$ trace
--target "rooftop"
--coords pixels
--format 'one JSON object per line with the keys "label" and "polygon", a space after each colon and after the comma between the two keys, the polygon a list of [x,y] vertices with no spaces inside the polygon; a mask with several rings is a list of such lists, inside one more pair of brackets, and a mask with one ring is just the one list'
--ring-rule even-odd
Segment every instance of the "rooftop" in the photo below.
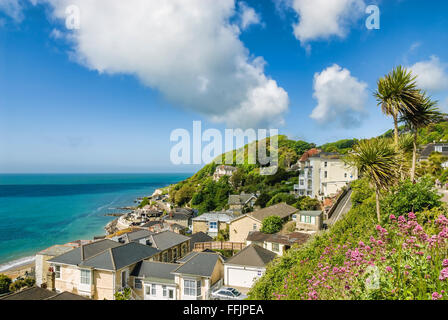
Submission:
{"label": "rooftop", "polygon": [[159,250],[162,251],[172,247],[180,244],[189,240],[190,238],[181,234],[176,233],[171,231],[165,231],[155,234],[153,234],[150,238],[153,246]]}
{"label": "rooftop", "polygon": [[253,242],[266,242],[277,243],[290,246],[294,244],[298,244],[300,245],[306,242],[310,237],[310,235],[306,233],[301,233],[297,232],[286,235],[274,234],[266,234],[258,231],[254,231],[249,233],[246,240]]}
{"label": "rooftop", "polygon": [[227,264],[247,266],[260,267],[264,267],[278,256],[276,254],[255,244],[251,244],[251,245],[247,247],[242,250],[237,254],[225,262]]}
{"label": "rooftop", "polygon": [[266,218],[272,216],[278,216],[283,219],[288,217],[297,212],[299,210],[285,203],[280,203],[275,205],[262,209],[256,211],[248,214],[250,216],[261,222],[262,221]]}
{"label": "rooftop", "polygon": [[178,274],[183,274],[197,276],[207,277],[211,277],[212,274],[219,259],[223,260],[218,253],[199,252],[201,253],[194,253],[188,256],[191,257],[183,264],[175,270],[174,269],[173,273]]}
{"label": "rooftop", "polygon": [[209,213],[205,213],[193,219],[193,221],[212,221],[229,222],[234,218],[233,214],[230,212],[211,212]]}
{"label": "rooftop", "polygon": [[146,280],[157,282],[168,283],[174,283],[175,276],[171,273],[180,266],[179,264],[165,263],[161,262],[143,261],[136,265],[132,272],[131,271],[131,276],[142,278]]}

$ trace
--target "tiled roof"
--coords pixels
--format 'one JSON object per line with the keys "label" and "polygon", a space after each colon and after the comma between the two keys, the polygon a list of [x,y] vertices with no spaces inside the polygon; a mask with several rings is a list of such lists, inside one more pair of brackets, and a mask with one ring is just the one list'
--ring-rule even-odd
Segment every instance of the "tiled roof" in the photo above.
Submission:
{"label": "tiled roof", "polygon": [[287,235],[273,234],[266,234],[258,231],[254,231],[249,233],[246,240],[253,242],[264,242],[277,243],[292,246],[290,245],[297,244],[302,244],[306,242],[310,238],[310,234],[295,232],[297,233],[292,233]]}
{"label": "tiled roof", "polygon": [[152,247],[153,246],[159,250],[162,251],[172,247],[180,244],[190,239],[189,237],[170,231],[165,231],[158,233],[151,236]]}
{"label": "tiled roof", "polygon": [[437,146],[441,146],[442,148],[442,155],[448,156],[448,143],[433,143],[426,145],[423,149],[420,154],[420,158],[427,158],[432,154],[430,153],[435,152],[435,147]]}
{"label": "tiled roof", "polygon": [[225,262],[226,266],[228,264],[237,265],[259,267],[264,267],[270,262],[277,256],[276,254],[255,244],[251,244],[251,245],[245,248],[237,254]]}
{"label": "tiled roof", "polygon": [[161,262],[143,261],[138,263],[131,273],[131,275],[140,278],[167,283],[174,283],[175,276],[171,273],[180,266],[178,264],[166,263]]}
{"label": "tiled roof", "polygon": [[250,216],[258,220],[258,221],[262,221],[266,218],[272,216],[278,216],[283,219],[288,217],[297,212],[299,210],[285,203],[280,203],[275,205],[262,209],[256,211],[248,214]]}
{"label": "tiled roof", "polygon": [[227,222],[231,221],[234,217],[232,213],[228,212],[212,212],[208,213],[205,213],[193,219],[193,221],[207,221],[216,220],[222,222]]}
{"label": "tiled roof", "polygon": [[206,277],[211,277],[212,274],[219,259],[221,259],[220,255],[216,253],[212,253],[200,252],[201,253],[192,254],[190,259],[188,260],[175,270],[174,269],[173,273]]}

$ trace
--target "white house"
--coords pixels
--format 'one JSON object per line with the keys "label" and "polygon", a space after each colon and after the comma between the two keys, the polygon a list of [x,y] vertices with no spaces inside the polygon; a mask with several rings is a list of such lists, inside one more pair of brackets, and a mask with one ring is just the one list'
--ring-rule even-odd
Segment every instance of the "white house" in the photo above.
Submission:
{"label": "white house", "polygon": [[266,265],[274,259],[277,255],[277,254],[254,244],[252,244],[247,247],[231,258],[224,263],[224,285],[234,287],[251,288],[255,282],[257,280],[265,273]]}
{"label": "white house", "polygon": [[175,276],[171,272],[178,268],[179,264],[149,261],[143,261],[136,265],[131,274],[131,279],[132,285],[135,291],[139,292],[141,297],[145,300],[176,300],[178,296],[178,290],[175,281]]}

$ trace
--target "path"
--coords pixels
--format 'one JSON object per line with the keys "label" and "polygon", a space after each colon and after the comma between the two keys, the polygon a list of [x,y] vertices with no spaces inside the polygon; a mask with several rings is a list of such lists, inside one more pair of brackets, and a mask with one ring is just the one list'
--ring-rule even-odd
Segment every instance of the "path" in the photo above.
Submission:
{"label": "path", "polygon": [[338,206],[333,213],[331,217],[327,220],[325,222],[329,227],[336,223],[339,220],[351,209],[352,205],[351,198],[352,190],[349,190],[342,200],[341,201]]}

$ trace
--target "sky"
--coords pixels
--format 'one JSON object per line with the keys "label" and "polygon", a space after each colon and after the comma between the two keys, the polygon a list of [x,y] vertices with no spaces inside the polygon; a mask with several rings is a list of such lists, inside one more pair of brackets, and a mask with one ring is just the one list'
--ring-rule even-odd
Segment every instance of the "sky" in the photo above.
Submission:
{"label": "sky", "polygon": [[[251,128],[275,128],[288,137],[321,144],[347,138],[368,138],[382,134],[392,127],[392,121],[382,114],[373,96],[377,80],[398,65],[404,65],[416,75],[418,84],[437,100],[441,109],[448,112],[448,20],[446,16],[448,2],[441,0],[426,1],[420,0],[167,0],[0,0],[0,173],[193,172],[201,165],[174,165],[170,159],[170,150],[177,143],[170,141],[171,132],[180,128],[192,132],[193,121],[201,121],[202,129]],[[373,12],[365,9],[372,5],[379,9],[379,24],[379,29],[367,28],[366,21]]]}

